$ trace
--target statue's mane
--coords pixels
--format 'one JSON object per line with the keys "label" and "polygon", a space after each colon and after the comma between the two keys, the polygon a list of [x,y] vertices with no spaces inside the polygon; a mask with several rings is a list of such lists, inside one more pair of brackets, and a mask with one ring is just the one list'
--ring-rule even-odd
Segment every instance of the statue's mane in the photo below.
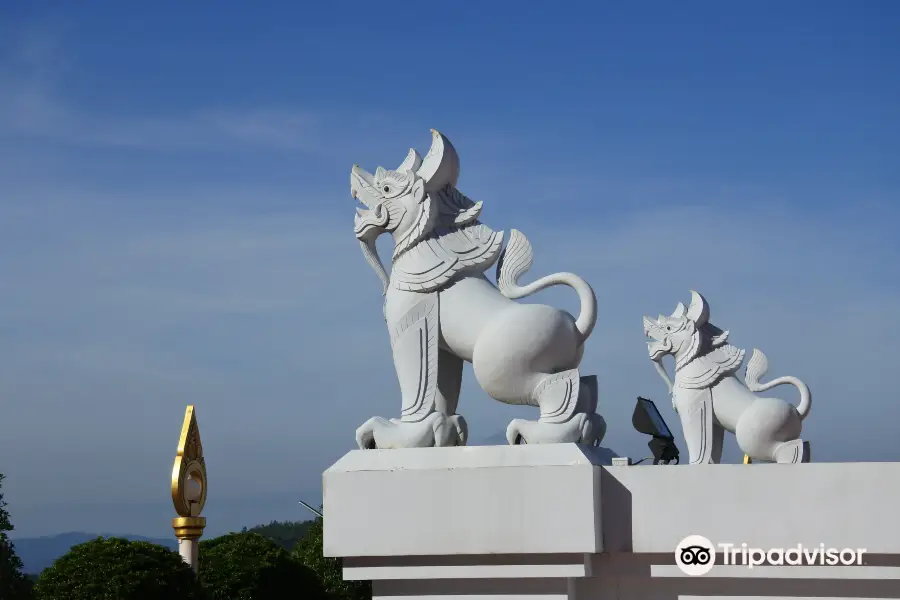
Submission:
{"label": "statue's mane", "polygon": [[728,332],[707,323],[695,329],[688,351],[676,359],[676,380],[680,386],[689,389],[703,389],[714,385],[724,377],[735,373],[740,367],[743,361],[744,351],[727,343]]}
{"label": "statue's mane", "polygon": [[423,202],[418,219],[395,245],[393,256],[395,260],[421,242],[431,237],[449,234],[454,230],[476,223],[481,212],[482,202],[474,202],[452,185],[448,184],[436,192],[428,194]]}
{"label": "statue's mane", "polygon": [[401,239],[397,240],[392,256],[395,261],[403,254],[425,240],[448,235],[469,225],[479,225],[478,218],[481,212],[483,203],[473,201],[452,185],[448,184],[436,192],[428,194],[423,202],[419,217]]}
{"label": "statue's mane", "polygon": [[727,343],[729,332],[721,329],[709,322],[707,322],[701,326],[696,327],[692,336],[689,349],[678,358],[676,362],[676,370],[685,366],[697,358],[704,356],[719,348],[731,345]]}
{"label": "statue's mane", "polygon": [[395,246],[391,279],[396,288],[420,291],[427,291],[439,288],[464,272],[484,271],[496,262],[502,248],[503,232],[495,232],[478,220],[482,207],[482,202],[474,202],[453,186],[448,185],[436,192],[429,194],[424,202],[418,220]]}

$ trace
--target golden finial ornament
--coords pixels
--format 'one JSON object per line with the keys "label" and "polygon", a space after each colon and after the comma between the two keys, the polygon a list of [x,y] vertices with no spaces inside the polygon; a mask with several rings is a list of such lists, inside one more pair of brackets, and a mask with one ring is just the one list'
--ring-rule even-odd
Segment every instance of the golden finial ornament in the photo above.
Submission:
{"label": "golden finial ornament", "polygon": [[743,464],[752,464],[752,460],[750,456],[746,454],[744,456]]}
{"label": "golden finial ornament", "polygon": [[171,521],[175,534],[179,541],[179,552],[186,562],[196,570],[198,565],[198,539],[202,536],[206,521],[205,517],[200,516],[206,501],[207,491],[207,473],[194,406],[187,406],[172,473],[171,490],[174,507],[178,516]]}

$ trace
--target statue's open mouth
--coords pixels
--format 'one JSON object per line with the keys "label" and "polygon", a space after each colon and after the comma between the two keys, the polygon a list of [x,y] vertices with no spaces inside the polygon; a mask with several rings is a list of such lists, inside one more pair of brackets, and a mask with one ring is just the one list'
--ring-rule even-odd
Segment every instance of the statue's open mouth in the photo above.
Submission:
{"label": "statue's open mouth", "polygon": [[651,359],[655,361],[661,360],[671,349],[671,342],[661,331],[659,327],[648,318],[644,317],[643,322],[645,335],[648,339],[648,353]]}
{"label": "statue's open mouth", "polygon": [[668,352],[668,344],[664,344],[657,341],[651,341],[647,343],[648,347],[648,353],[652,361],[660,361]]}
{"label": "statue's open mouth", "polygon": [[389,212],[385,210],[382,204],[377,204],[374,209],[367,209],[357,208],[356,215],[354,219],[354,232],[357,238],[362,240],[370,236],[374,233],[378,234],[382,233],[388,224],[389,218]]}

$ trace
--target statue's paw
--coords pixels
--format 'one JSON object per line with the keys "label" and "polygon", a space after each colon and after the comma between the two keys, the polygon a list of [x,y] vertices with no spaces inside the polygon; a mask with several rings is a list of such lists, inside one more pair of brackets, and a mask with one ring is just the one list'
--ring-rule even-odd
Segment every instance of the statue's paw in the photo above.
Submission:
{"label": "statue's paw", "polygon": [[355,436],[358,447],[363,450],[376,448],[375,434],[376,430],[381,430],[389,426],[390,422],[382,417],[372,417],[357,429]]}
{"label": "statue's paw", "polygon": [[562,423],[551,423],[518,419],[512,420],[507,429],[507,440],[510,445],[526,444],[577,443],[595,446],[599,446],[606,432],[606,423],[601,415],[594,413],[576,413],[571,419]]}
{"label": "statue's paw", "polygon": [[446,416],[436,411],[423,419],[415,422],[373,417],[356,430],[357,443],[360,449],[418,448],[441,446],[460,446],[466,444],[468,431],[466,422],[461,415]]}

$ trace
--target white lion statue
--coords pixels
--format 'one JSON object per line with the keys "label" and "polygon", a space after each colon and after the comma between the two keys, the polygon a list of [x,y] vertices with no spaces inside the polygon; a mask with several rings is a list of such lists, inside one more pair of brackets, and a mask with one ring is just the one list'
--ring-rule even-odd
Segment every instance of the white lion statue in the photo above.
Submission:
{"label": "white lion statue", "polygon": [[[709,305],[699,293],[692,291],[692,301],[688,309],[680,302],[671,317],[660,315],[656,321],[644,316],[644,334],[653,340],[647,343],[650,357],[668,387],[674,409],[680,416],[691,464],[718,463],[721,458],[724,430],[734,433],[740,449],[752,459],[782,463],[810,462],[810,444],[800,439],[803,418],[809,414],[812,398],[808,386],[795,377],[781,377],[763,385],[760,380],[768,370],[767,357],[755,348],[746,369],[746,381],[742,382],[735,376],[744,359],[744,351],[726,343],[729,334],[709,323]],[[763,392],[781,384],[791,384],[799,390],[800,398],[797,408],[782,399],[758,397],[753,392]],[[665,355],[673,355],[675,362],[675,381],[671,382],[662,363]]]}
{"label": "white lion statue", "polygon": [[[366,207],[357,209],[354,229],[365,257],[383,283],[384,311],[403,402],[399,418],[372,417],[355,432],[360,449],[465,445],[468,433],[465,419],[456,413],[464,361],[472,363],[477,382],[493,398],[505,403],[536,406],[541,409],[538,421],[513,420],[506,431],[509,444],[571,442],[598,445],[606,430],[605,421],[596,413],[597,387],[595,376],[582,377],[578,371],[584,345],[596,322],[596,298],[590,285],[572,273],[557,273],[520,287],[518,280],[532,265],[532,248],[522,233],[512,229],[508,245],[503,250],[503,235],[478,221],[483,203],[472,201],[455,188],[460,170],[458,155],[446,136],[432,129],[432,145],[424,159],[413,149],[395,171],[378,167],[373,175],[354,165],[351,172],[351,195]],[[578,318],[549,306],[513,302],[559,283],[574,288],[582,305]],[[378,256],[375,240],[386,231],[393,235],[392,267],[389,275]],[[496,287],[483,273],[497,262]]]}

